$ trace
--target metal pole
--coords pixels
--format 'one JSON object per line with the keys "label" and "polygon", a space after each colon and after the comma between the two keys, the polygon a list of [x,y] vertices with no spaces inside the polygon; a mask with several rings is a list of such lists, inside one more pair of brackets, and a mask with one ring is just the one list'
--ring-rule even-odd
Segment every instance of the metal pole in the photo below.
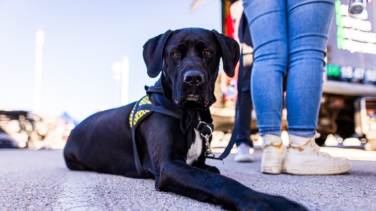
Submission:
{"label": "metal pole", "polygon": [[129,98],[129,58],[126,56],[124,56],[122,62],[122,68],[121,85],[121,105],[125,105],[128,104]]}
{"label": "metal pole", "polygon": [[116,84],[116,90],[115,95],[116,99],[115,102],[116,106],[120,106],[121,104],[121,75],[122,63],[120,62],[114,62],[111,67],[112,70],[114,74],[113,75],[113,79],[115,80]]}
{"label": "metal pole", "polygon": [[38,30],[36,34],[35,47],[36,45],[35,56],[35,63],[34,82],[33,107],[33,111],[37,113],[42,111],[41,110],[41,105],[42,85],[42,73],[43,55],[43,51],[45,35],[43,31],[44,30]]}

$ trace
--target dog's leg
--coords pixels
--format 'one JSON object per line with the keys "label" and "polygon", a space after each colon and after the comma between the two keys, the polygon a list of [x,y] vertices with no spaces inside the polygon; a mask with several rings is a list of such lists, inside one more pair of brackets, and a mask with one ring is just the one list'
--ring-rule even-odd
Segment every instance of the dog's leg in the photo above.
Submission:
{"label": "dog's leg", "polygon": [[205,164],[201,164],[194,162],[192,165],[192,166],[197,168],[202,169],[209,172],[220,174],[220,171],[214,166],[207,165]]}
{"label": "dog's leg", "polygon": [[[142,123],[139,128],[140,134],[146,141],[148,150],[153,167],[155,178],[155,187],[157,190],[173,192],[177,194],[189,197],[200,201],[213,203],[222,205],[225,209],[248,210],[307,210],[298,204],[282,197],[268,195],[254,191],[238,182],[222,175],[190,166],[186,162],[186,155],[188,151],[186,142],[182,139],[183,135],[179,127],[161,127],[161,125],[176,125],[180,122],[173,118],[168,118],[158,114],[154,114]],[[213,166],[212,170],[217,169]]]}
{"label": "dog's leg", "polygon": [[214,173],[220,174],[220,171],[214,166],[206,165],[205,162],[205,156],[203,155],[201,155],[197,161],[193,162],[193,164],[191,166],[201,169]]}
{"label": "dog's leg", "polygon": [[173,192],[182,195],[201,201],[213,203],[222,205],[225,209],[248,210],[306,210],[303,206],[279,196],[273,196],[257,192],[250,189],[236,181],[221,175],[201,170],[201,169],[191,167],[182,161],[175,161],[173,162],[166,162],[160,169],[159,175],[157,176],[155,185],[157,190]]}

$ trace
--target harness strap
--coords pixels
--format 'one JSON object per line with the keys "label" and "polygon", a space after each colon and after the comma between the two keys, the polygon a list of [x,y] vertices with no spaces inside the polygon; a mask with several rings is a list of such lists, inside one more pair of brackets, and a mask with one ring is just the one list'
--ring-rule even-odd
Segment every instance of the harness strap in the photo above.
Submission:
{"label": "harness strap", "polygon": [[133,149],[135,166],[138,173],[140,175],[145,178],[145,174],[142,168],[142,167],[138,153],[136,142],[136,131],[138,124],[137,123],[139,119],[136,119],[136,115],[138,110],[139,105],[143,98],[136,102],[136,103],[132,111],[130,121],[130,125],[132,129],[132,137]]}
{"label": "harness strap", "polygon": [[160,113],[170,116],[174,117],[178,119],[182,118],[181,117],[181,115],[177,113],[166,109],[161,106],[155,106],[154,109],[154,111]]}
{"label": "harness strap", "polygon": [[135,166],[138,173],[140,175],[145,178],[145,173],[143,168],[142,167],[139,154],[138,154],[136,138],[136,131],[138,127],[140,122],[146,118],[151,114],[154,112],[160,113],[180,119],[181,118],[181,114],[168,110],[162,106],[152,104],[149,99],[148,96],[146,96],[137,101],[130,115],[130,123],[132,134],[132,139],[134,156]]}

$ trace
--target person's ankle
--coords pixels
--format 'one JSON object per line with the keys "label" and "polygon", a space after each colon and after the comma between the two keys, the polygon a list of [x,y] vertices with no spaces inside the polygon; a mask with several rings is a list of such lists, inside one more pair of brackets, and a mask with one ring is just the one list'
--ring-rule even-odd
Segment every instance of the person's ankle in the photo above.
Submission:
{"label": "person's ankle", "polygon": [[262,143],[263,148],[267,147],[268,146],[277,146],[281,144],[282,143],[282,139],[281,136],[267,134],[267,135],[262,136],[263,141],[263,145]]}
{"label": "person's ankle", "polygon": [[305,147],[306,148],[309,144],[311,148],[319,148],[317,147],[315,142],[314,137],[308,138],[310,137],[305,137],[293,135],[289,134],[289,143],[287,147],[288,152],[295,149],[301,151],[299,152],[303,152]]}
{"label": "person's ankle", "polygon": [[283,144],[282,140],[280,136],[272,135],[265,135],[261,138],[263,138],[263,153],[261,163],[261,172],[269,174],[280,174],[282,171],[282,163],[284,159],[286,152],[285,146],[283,146]]}

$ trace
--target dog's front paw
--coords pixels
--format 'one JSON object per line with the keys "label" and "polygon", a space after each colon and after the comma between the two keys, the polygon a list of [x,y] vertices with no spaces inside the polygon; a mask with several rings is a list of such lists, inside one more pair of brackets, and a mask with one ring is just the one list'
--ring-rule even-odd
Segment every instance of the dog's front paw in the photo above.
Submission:
{"label": "dog's front paw", "polygon": [[191,165],[193,166],[200,169],[213,173],[220,174],[220,172],[216,167],[207,165],[204,163],[199,162],[195,162]]}
{"label": "dog's front paw", "polygon": [[241,201],[238,207],[238,210],[246,211],[247,210],[253,210],[266,211],[264,210],[283,211],[289,210],[294,211],[307,211],[307,209],[303,206],[297,203],[280,196],[273,196],[259,193],[249,198],[248,197],[242,200]]}

